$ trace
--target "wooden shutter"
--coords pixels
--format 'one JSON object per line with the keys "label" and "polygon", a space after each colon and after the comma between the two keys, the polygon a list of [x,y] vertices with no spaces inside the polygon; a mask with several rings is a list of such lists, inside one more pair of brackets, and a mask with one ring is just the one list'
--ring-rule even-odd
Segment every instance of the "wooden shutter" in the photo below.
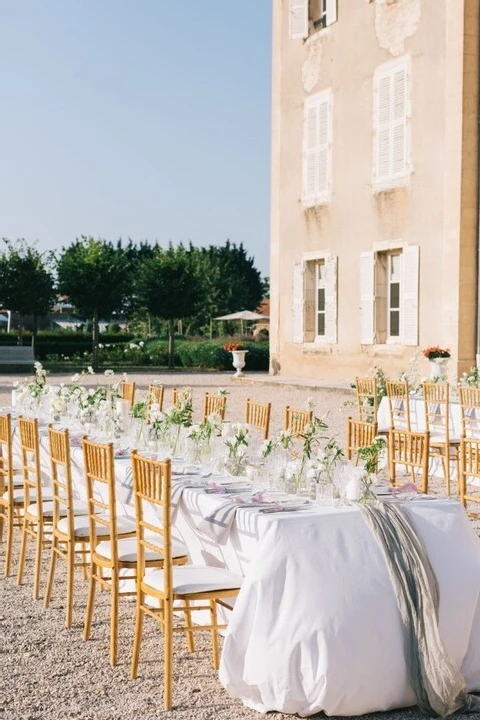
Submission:
{"label": "wooden shutter", "polygon": [[408,83],[407,66],[405,62],[404,67],[399,67],[392,75],[392,178],[400,177],[408,172],[408,159],[407,155],[408,151],[407,144],[408,128],[407,124],[408,120],[407,110],[408,102]]}
{"label": "wooden shutter", "polygon": [[328,26],[333,23],[337,21],[337,0],[326,0],[326,25]]}
{"label": "wooden shutter", "polygon": [[304,266],[302,262],[295,262],[293,268],[292,299],[292,341],[295,343],[303,343],[304,339]]}
{"label": "wooden shutter", "polygon": [[333,344],[337,343],[337,256],[325,258],[325,341]]}
{"label": "wooden shutter", "polygon": [[361,253],[360,258],[360,299],[361,321],[361,344],[374,344],[374,312],[375,290],[374,267],[375,267],[374,252],[370,251]]}
{"label": "wooden shutter", "polygon": [[307,99],[304,109],[304,140],[303,163],[303,190],[302,194],[304,205],[310,207],[328,200],[331,192],[332,144],[332,92],[328,90],[317,94]]}
{"label": "wooden shutter", "polygon": [[289,34],[291,39],[304,38],[308,37],[308,0],[289,0]]}
{"label": "wooden shutter", "polygon": [[409,148],[409,64],[405,58],[382,66],[376,70],[374,80],[374,184],[384,184],[388,187],[389,183],[406,175],[410,171]]}
{"label": "wooden shutter", "polygon": [[407,246],[403,251],[403,268],[401,288],[402,299],[401,304],[401,329],[402,343],[405,345],[418,345],[418,305],[419,265],[419,246]]}

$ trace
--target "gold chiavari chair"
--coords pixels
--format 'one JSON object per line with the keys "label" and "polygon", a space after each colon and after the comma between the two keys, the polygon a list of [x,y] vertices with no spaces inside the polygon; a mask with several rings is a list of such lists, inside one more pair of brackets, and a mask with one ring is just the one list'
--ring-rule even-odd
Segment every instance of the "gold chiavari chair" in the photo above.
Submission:
{"label": "gold chiavari chair", "polygon": [[377,435],[377,422],[366,422],[347,417],[347,426],[346,459],[350,460],[354,459],[357,465],[359,458],[358,451],[360,448],[372,445]]}
{"label": "gold chiavari chair", "polygon": [[377,422],[377,417],[378,403],[376,381],[374,377],[356,377],[356,392],[359,416],[358,419],[363,422]]}
{"label": "gold chiavari chair", "polygon": [[285,408],[284,417],[284,429],[290,431],[293,436],[297,437],[303,434],[305,427],[313,420],[313,411],[306,411],[293,408],[287,405]]}
{"label": "gold chiavari chair", "polygon": [[398,381],[386,380],[386,392],[389,405],[390,419],[390,428],[411,431],[410,408],[410,395],[409,386],[407,381]]}
{"label": "gold chiavari chair", "polygon": [[[140,457],[134,451],[132,458],[137,529],[138,561],[137,604],[131,674],[133,680],[137,674],[144,615],[149,615],[160,623],[164,632],[164,709],[169,710],[172,706],[173,632],[184,632],[188,638],[195,631],[206,630],[211,632],[213,648],[213,667],[219,668],[218,630],[226,627],[217,622],[217,605],[238,594],[242,578],[220,568],[190,565],[174,566],[172,562],[171,515],[171,470],[170,459],[162,462]],[[152,551],[159,553],[164,557],[163,569],[147,570],[145,560],[146,554]],[[191,604],[196,602],[195,611],[206,610],[210,615],[210,623],[206,625],[193,625],[191,621]],[[155,506],[162,517],[162,522],[154,526],[147,521],[144,513],[146,505]],[[185,626],[173,625],[174,603],[176,611],[184,612]],[[147,596],[158,601],[158,607],[153,607],[145,601]],[[189,649],[193,649],[193,644],[188,641]]]}
{"label": "gold chiavari chair", "polygon": [[9,577],[11,570],[11,563],[13,540],[15,528],[22,529],[22,510],[24,503],[24,490],[15,483],[13,463],[13,449],[11,415],[7,413],[0,416],[0,534],[3,542],[3,529],[5,524],[6,534],[6,546],[4,575]]}
{"label": "gold chiavari chair", "polygon": [[19,417],[18,424],[20,439],[21,461],[23,480],[23,511],[22,533],[17,580],[17,584],[22,585],[28,539],[32,538],[36,544],[33,597],[38,600],[40,582],[42,551],[49,542],[46,538],[45,529],[51,527],[53,520],[52,491],[43,487],[40,458],[40,449],[38,427],[38,420]]}
{"label": "gold chiavari chair", "polygon": [[[470,503],[480,505],[480,437],[475,438],[462,436],[460,440],[460,498],[469,516],[480,520],[480,508],[477,513],[470,509]],[[472,484],[472,480],[476,481],[476,485]]]}
{"label": "gold chiavari chair", "polygon": [[424,406],[425,410],[426,428],[430,435],[430,457],[440,457],[443,468],[447,494],[450,495],[450,481],[451,477],[450,466],[451,461],[455,462],[458,479],[459,465],[459,452],[460,438],[452,436],[450,428],[450,402],[449,395],[450,387],[448,382],[431,383],[426,381],[423,385]]}
{"label": "gold chiavari chair", "polygon": [[161,411],[163,407],[164,395],[164,386],[152,384],[150,384],[148,388],[147,399],[147,406],[149,410],[152,404],[157,404]]}
{"label": "gold chiavari chair", "polygon": [[128,401],[131,407],[133,406],[135,397],[136,386],[135,382],[132,382],[124,380],[120,382],[119,391],[121,399]]}
{"label": "gold chiavari chair", "polygon": [[175,387],[173,387],[172,390],[172,404],[175,405],[177,404],[178,394],[178,389]]}
{"label": "gold chiavari chair", "polygon": [[462,434],[466,437],[480,437],[480,387],[475,387],[459,386],[458,390],[461,410],[462,428]]}
{"label": "gold chiavari chair", "polygon": [[[110,661],[112,666],[116,665],[118,649],[118,609],[119,597],[136,595],[136,590],[130,590],[128,583],[125,589],[120,590],[120,581],[137,581],[137,544],[134,537],[136,530],[135,521],[131,518],[117,514],[115,486],[114,452],[112,443],[97,443],[84,438],[82,442],[89,512],[90,558],[90,571],[88,596],[83,637],[87,641],[90,636],[96,585],[111,592]],[[162,566],[164,556],[153,551],[148,553],[145,561],[147,566]],[[173,551],[179,562],[187,562],[187,552],[184,544],[178,543]]]}
{"label": "gold chiavari chair", "polygon": [[263,439],[267,439],[269,434],[269,430],[271,410],[271,402],[265,402],[265,403],[252,400],[247,397],[245,408],[245,423],[249,424],[262,431],[263,433]]}
{"label": "gold chiavari chair", "polygon": [[63,558],[67,564],[67,582],[66,627],[71,628],[72,623],[74,592],[74,577],[75,567],[81,567],[84,579],[86,579],[86,569],[89,564],[87,556],[90,538],[86,503],[80,502],[74,498],[71,467],[69,431],[66,429],[58,430],[49,425],[48,429],[53,495],[53,520],[50,564],[43,606],[48,607],[50,602],[55,571],[57,557]]}
{"label": "gold chiavari chair", "polygon": [[405,470],[410,472],[412,479],[415,479],[417,472],[421,477],[421,489],[423,493],[428,493],[428,480],[429,446],[430,438],[428,432],[421,433],[403,430],[390,429],[388,437],[388,464],[390,481],[392,485],[396,486],[396,470],[397,466],[403,466]]}
{"label": "gold chiavari chair", "polygon": [[215,413],[219,414],[223,422],[225,418],[227,396],[223,395],[214,395],[206,392],[204,396],[203,409],[203,420],[205,420],[210,414]]}

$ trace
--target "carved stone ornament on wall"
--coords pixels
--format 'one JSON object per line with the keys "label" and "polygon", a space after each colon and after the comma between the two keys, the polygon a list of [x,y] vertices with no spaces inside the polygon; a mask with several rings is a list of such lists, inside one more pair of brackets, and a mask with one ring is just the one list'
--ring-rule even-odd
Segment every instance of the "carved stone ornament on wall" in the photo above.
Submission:
{"label": "carved stone ornament on wall", "polygon": [[375,5],[375,27],[376,35],[381,48],[388,50],[395,58],[405,53],[404,43],[407,38],[413,36],[417,31],[421,16],[421,5],[420,0],[376,0]]}
{"label": "carved stone ornament on wall", "polygon": [[308,93],[312,91],[320,80],[320,76],[322,52],[322,38],[319,36],[312,36],[306,45],[308,55],[302,66],[302,82],[304,90]]}

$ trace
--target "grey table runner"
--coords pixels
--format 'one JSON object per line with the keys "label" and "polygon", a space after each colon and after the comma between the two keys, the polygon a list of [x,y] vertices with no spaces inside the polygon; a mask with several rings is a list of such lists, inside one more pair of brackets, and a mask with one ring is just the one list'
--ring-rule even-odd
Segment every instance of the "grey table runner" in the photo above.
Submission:
{"label": "grey table runner", "polygon": [[358,505],[364,518],[382,550],[396,596],[402,624],[406,661],[412,686],[420,708],[429,714],[446,717],[457,711],[467,713],[480,711],[480,698],[467,692],[465,681],[456,665],[447,653],[439,634],[438,623],[439,595],[437,580],[424,547],[411,524],[406,510],[392,503],[382,503],[376,506]]}

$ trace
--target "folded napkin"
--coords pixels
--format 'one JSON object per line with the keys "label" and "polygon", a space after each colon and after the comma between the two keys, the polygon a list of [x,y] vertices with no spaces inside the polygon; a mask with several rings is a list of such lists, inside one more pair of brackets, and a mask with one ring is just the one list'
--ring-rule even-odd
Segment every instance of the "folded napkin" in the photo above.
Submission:
{"label": "folded napkin", "polygon": [[437,580],[425,549],[409,520],[407,510],[386,502],[378,506],[358,505],[369,528],[381,548],[395,593],[403,630],[405,657],[411,684],[416,696],[419,707],[426,713],[446,717],[458,711],[465,713],[480,713],[480,698],[467,693],[466,683],[454,661],[449,657],[441,639],[438,626],[439,596]]}
{"label": "folded napkin", "polygon": [[271,508],[276,507],[281,508],[281,504],[277,501],[271,498],[265,497],[262,493],[258,492],[247,496],[238,494],[237,488],[236,495],[218,507],[199,523],[197,527],[200,532],[221,544],[225,544],[231,529],[236,513],[239,508]]}

